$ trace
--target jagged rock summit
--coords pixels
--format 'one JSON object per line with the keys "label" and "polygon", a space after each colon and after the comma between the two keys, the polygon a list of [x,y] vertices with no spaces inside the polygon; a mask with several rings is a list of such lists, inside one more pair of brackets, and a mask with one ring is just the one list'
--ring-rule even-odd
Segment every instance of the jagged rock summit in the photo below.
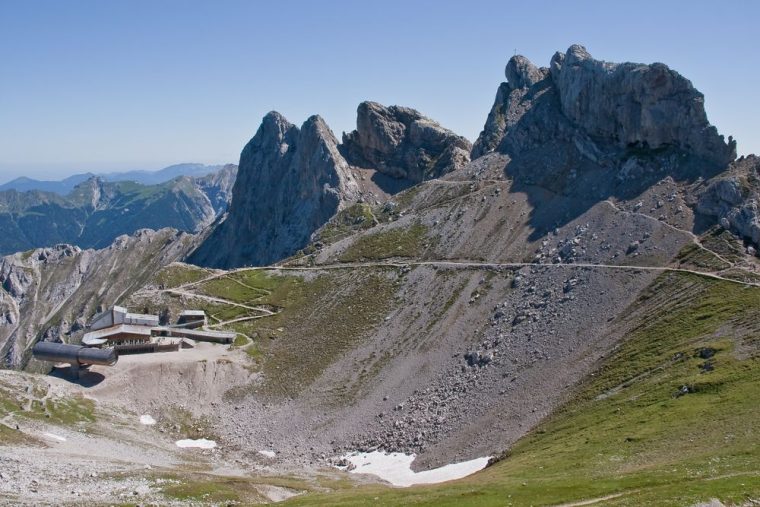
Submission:
{"label": "jagged rock summit", "polygon": [[321,117],[313,115],[299,128],[289,122],[280,114],[273,111],[265,116],[256,134],[242,151],[237,180],[233,190],[232,205],[228,216],[189,259],[193,263],[224,268],[246,265],[268,264],[286,257],[308,242],[311,233],[328,220],[347,202],[357,200],[359,188],[346,162],[337,150],[337,139]]}
{"label": "jagged rock summit", "polygon": [[[730,137],[728,143],[707,120],[703,96],[690,81],[663,64],[610,63],[594,59],[583,46],[573,45],[564,53],[556,52],[548,68],[538,68],[523,56],[514,56],[507,65],[505,73],[508,81],[499,87],[496,99],[483,130],[473,148],[472,157],[476,158],[492,151],[521,151],[540,140],[561,139],[579,141],[578,130],[595,142],[607,143],[623,148],[637,147],[646,149],[677,148],[719,166],[724,166],[736,158],[736,144]],[[547,118],[559,108],[564,118]],[[533,108],[534,117],[529,117],[524,113]]]}
{"label": "jagged rock summit", "polygon": [[447,129],[413,109],[399,106],[386,107],[375,102],[366,101],[360,104],[357,110],[357,129],[343,136],[342,152],[353,166],[370,167],[390,176],[409,180],[415,183],[437,177],[460,168],[469,162],[469,156],[472,146],[468,140]]}
{"label": "jagged rock summit", "polygon": [[242,151],[238,176],[232,195],[232,204],[227,218],[217,226],[208,239],[187,260],[198,265],[222,268],[269,264],[290,256],[308,244],[312,234],[344,207],[372,196],[360,186],[356,171],[367,169],[409,184],[437,177],[460,168],[469,162],[470,142],[442,127],[413,109],[396,106],[386,107],[373,102],[364,102],[358,107],[357,130],[345,136],[342,146],[321,117],[312,115],[299,130],[276,111],[266,114],[256,134]]}

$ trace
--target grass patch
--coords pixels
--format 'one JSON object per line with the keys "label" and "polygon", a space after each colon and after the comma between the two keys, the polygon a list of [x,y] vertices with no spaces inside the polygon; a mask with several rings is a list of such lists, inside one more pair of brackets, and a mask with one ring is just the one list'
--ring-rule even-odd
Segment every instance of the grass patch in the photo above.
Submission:
{"label": "grass patch", "polygon": [[425,246],[426,236],[428,231],[426,226],[418,223],[408,227],[398,227],[362,236],[345,250],[338,260],[342,262],[352,262],[370,260],[379,260],[397,257],[409,257],[413,258],[421,256]]}
{"label": "grass patch", "polygon": [[267,297],[273,291],[278,288],[285,279],[268,273],[262,270],[248,270],[227,275],[205,282],[199,286],[200,293],[218,297],[235,302],[249,305],[268,301]]}
{"label": "grass patch", "polygon": [[202,502],[206,504],[240,504],[263,503],[267,501],[266,497],[259,492],[254,483],[244,478],[218,477],[194,477],[189,480],[183,479],[178,484],[174,478],[173,483],[162,488],[163,494],[170,498],[183,501]]}
{"label": "grass patch", "polygon": [[68,397],[46,398],[49,389],[40,383],[34,382],[29,393],[31,400],[26,397],[19,392],[19,387],[2,384],[0,388],[0,411],[5,414],[13,414],[18,417],[42,420],[52,424],[71,426],[81,424],[92,423],[96,421],[95,408],[95,402],[80,395]]}
{"label": "grass patch", "polygon": [[173,288],[190,283],[198,282],[211,274],[206,270],[195,266],[175,263],[167,266],[160,271],[155,278],[155,283],[164,288]]}
{"label": "grass patch", "polygon": [[69,398],[49,399],[45,400],[44,404],[37,401],[33,402],[31,411],[26,413],[30,417],[47,420],[50,423],[62,425],[75,425],[81,423],[92,423],[96,421],[95,410],[95,404],[92,400],[79,396]]}
{"label": "grass patch", "polygon": [[732,267],[710,251],[701,248],[695,244],[689,244],[682,249],[677,255],[676,260],[679,268],[691,269],[705,271],[718,271]]}
{"label": "grass patch", "polygon": [[9,427],[4,424],[0,424],[0,446],[19,445],[32,445],[39,444],[39,441],[25,434],[21,431],[14,428]]}
{"label": "grass patch", "polygon": [[741,241],[736,238],[732,233],[720,227],[714,227],[700,237],[700,241],[705,247],[721,256],[730,262],[738,262],[744,259],[745,254],[745,250]]}
{"label": "grass patch", "polygon": [[232,344],[235,347],[243,347],[249,344],[251,342],[246,337],[239,334],[238,334]]}
{"label": "grass patch", "polygon": [[[289,286],[287,294],[283,294],[282,311],[279,315],[261,322],[260,338],[257,342],[263,356],[262,366],[265,377],[264,390],[291,397],[314,380],[341,355],[352,348],[376,326],[390,310],[396,289],[394,278],[381,271],[376,273],[322,275],[310,281],[300,281]],[[346,278],[351,276],[351,284]]]}
{"label": "grass patch", "polygon": [[393,297],[397,289],[398,279],[394,269],[377,269],[360,272],[331,272],[307,278],[272,274],[262,270],[243,271],[234,274],[249,287],[242,287],[226,277],[202,284],[203,292],[216,297],[227,297],[246,304],[261,304],[279,310],[278,314],[266,318],[237,323],[235,328],[255,340],[244,349],[264,375],[262,392],[275,396],[292,396],[308,385],[342,354],[351,349],[385,317],[394,303]]}
{"label": "grass patch", "polygon": [[366,230],[376,225],[377,221],[370,205],[366,203],[358,203],[342,210],[322,228],[318,236],[318,240],[325,244],[331,244],[345,238],[358,231]]}

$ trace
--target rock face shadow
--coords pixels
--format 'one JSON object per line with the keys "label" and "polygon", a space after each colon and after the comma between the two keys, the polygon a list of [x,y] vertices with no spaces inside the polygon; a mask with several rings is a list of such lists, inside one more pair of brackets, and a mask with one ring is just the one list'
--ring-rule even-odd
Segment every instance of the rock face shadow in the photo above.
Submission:
{"label": "rock face shadow", "polygon": [[503,166],[496,168],[513,183],[511,191],[525,193],[533,209],[529,218],[533,231],[529,239],[537,240],[555,228],[563,226],[582,215],[598,203],[609,199],[634,200],[668,176],[681,185],[695,184],[700,178],[708,179],[724,171],[725,167],[706,160],[676,146],[665,146],[654,149],[640,145],[624,147],[608,139],[590,136],[582,131],[561,112],[556,90],[544,80],[525,90],[515,90],[513,96],[531,104],[531,108],[514,121],[495,150],[502,156],[493,158]]}
{"label": "rock face shadow", "polygon": [[371,181],[384,192],[391,195],[394,195],[415,185],[416,183],[411,180],[391,177],[378,171],[371,176]]}
{"label": "rock face shadow", "polygon": [[[554,164],[537,153],[529,153],[518,156],[506,163],[500,171],[512,182],[510,193],[525,193],[532,209],[528,218],[532,231],[529,238],[536,241],[556,228],[560,228],[576,219],[601,202],[612,199],[634,201],[665,178],[670,177],[679,185],[694,185],[702,178],[709,178],[721,170],[699,164],[699,159],[673,151],[675,156],[683,161],[675,166],[669,166],[657,157],[646,160],[633,177],[621,177],[626,158],[625,154],[620,155],[622,161],[603,166],[583,159],[575,153],[572,146],[555,146],[551,149],[557,157]],[[695,234],[709,226],[709,220],[700,220],[698,216],[694,224]]]}
{"label": "rock face shadow", "polygon": [[510,59],[506,71],[507,82],[501,84],[484,129],[474,146],[473,157],[493,152],[508,156],[503,173],[514,182],[513,190],[527,193],[534,210],[531,217],[534,229],[531,239],[537,239],[553,228],[566,224],[600,202],[612,198],[623,200],[635,199],[668,176],[680,186],[696,184],[700,178],[707,180],[724,171],[736,156],[736,144],[730,136],[727,142],[707,120],[701,95],[688,80],[661,64],[616,64],[595,60],[581,45],[569,47],[567,54],[555,53],[549,67],[538,68],[520,55]]}
{"label": "rock face shadow", "polygon": [[66,366],[64,367],[54,367],[52,371],[49,374],[50,376],[61,379],[85,388],[91,388],[96,386],[105,380],[105,376],[98,372],[80,369],[78,379],[76,373],[72,370],[71,366]]}

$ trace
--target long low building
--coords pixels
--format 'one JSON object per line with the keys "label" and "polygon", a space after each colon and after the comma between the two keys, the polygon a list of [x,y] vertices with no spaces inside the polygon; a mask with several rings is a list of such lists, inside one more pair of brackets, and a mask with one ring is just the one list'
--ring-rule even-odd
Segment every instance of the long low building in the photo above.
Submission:
{"label": "long low building", "polygon": [[101,346],[107,343],[118,345],[124,345],[139,344],[149,342],[153,336],[153,332],[151,327],[137,325],[123,324],[118,325],[89,332],[84,335],[82,342],[85,346]]}
{"label": "long low building", "polygon": [[124,324],[129,325],[149,326],[153,327],[159,325],[159,317],[154,315],[131,313],[125,308],[119,306],[115,306],[109,310],[98,314],[93,317],[89,328],[94,331]]}
{"label": "long low building", "polygon": [[110,310],[98,314],[93,318],[89,331],[83,337],[82,344],[88,347],[104,348],[111,347],[122,353],[140,353],[179,350],[181,339],[186,338],[199,341],[228,344],[232,343],[237,335],[233,332],[215,331],[204,329],[207,322],[205,312],[201,310],[186,310],[181,313],[176,324],[172,325],[160,326],[158,316],[130,313],[126,308],[115,306]]}
{"label": "long low building", "polygon": [[233,342],[237,334],[232,332],[190,329],[174,327],[161,327],[156,329],[162,336],[173,337],[188,338],[197,341],[204,341],[208,342],[229,344]]}

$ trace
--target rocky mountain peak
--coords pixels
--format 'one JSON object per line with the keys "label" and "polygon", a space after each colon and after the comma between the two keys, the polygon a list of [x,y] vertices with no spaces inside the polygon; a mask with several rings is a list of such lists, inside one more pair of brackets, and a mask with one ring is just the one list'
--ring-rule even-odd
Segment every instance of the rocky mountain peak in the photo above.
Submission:
{"label": "rocky mountain peak", "polygon": [[717,166],[724,166],[737,157],[735,143],[730,137],[728,143],[708,121],[704,108],[704,97],[688,80],[664,64],[612,63],[596,60],[582,45],[573,45],[564,53],[555,53],[548,69],[538,68],[523,56],[512,56],[506,68],[507,83],[501,85],[483,131],[474,146],[471,157],[476,158],[491,151],[517,150],[554,141],[566,141],[579,136],[623,149],[634,147],[652,150],[673,147],[694,155]]}
{"label": "rocky mountain peak", "polygon": [[268,264],[286,258],[307,245],[312,234],[344,207],[362,199],[362,190],[354,175],[357,168],[371,169],[388,176],[413,183],[440,176],[463,166],[469,161],[470,142],[413,109],[397,106],[386,107],[375,102],[362,102],[357,110],[357,130],[344,135],[342,146],[322,117],[316,115],[309,117],[299,129],[276,111],[268,112],[254,136],[242,151],[229,214],[224,222],[220,223],[205,242],[189,257],[189,261],[200,265],[225,268],[256,264]]}
{"label": "rocky mountain peak", "polygon": [[339,208],[346,201],[355,201],[359,196],[359,187],[352,174],[348,164],[339,151],[337,138],[321,116],[314,115],[306,120],[301,129],[300,141],[302,148],[298,153],[299,159],[297,167],[301,170],[307,170],[309,175],[318,179],[313,184],[321,184],[324,192],[333,194]]}
{"label": "rocky mountain peak", "polygon": [[505,70],[505,74],[508,83],[511,89],[531,87],[545,77],[546,73],[546,69],[539,69],[525,57],[521,55],[515,55],[509,60]]}
{"label": "rocky mountain peak", "polygon": [[357,111],[357,129],[343,136],[342,152],[348,161],[353,165],[373,168],[392,177],[406,179],[416,183],[427,179],[434,178],[461,167],[469,161],[470,142],[411,108],[395,106],[386,107],[376,102],[366,101],[359,105]]}
{"label": "rocky mountain peak", "polygon": [[[283,154],[287,152],[289,147],[295,144],[298,133],[298,128],[292,124],[282,115],[276,111],[271,111],[264,116],[260,125],[254,136],[244,148],[240,158],[257,155],[253,152],[262,152],[266,154],[283,151]],[[243,171],[242,165],[239,165],[239,172]]]}
{"label": "rocky mountain peak", "polygon": [[279,113],[272,111],[264,117],[260,127],[241,153],[237,179],[233,191],[232,205],[225,221],[218,225],[211,235],[188,259],[194,263],[217,267],[267,264],[289,256],[307,244],[312,233],[344,206],[358,198],[359,188],[345,160],[339,152],[337,139],[321,117],[313,116],[307,119],[299,130]]}
{"label": "rocky mountain peak", "polygon": [[562,109],[566,116],[586,130],[590,135],[614,139],[622,146],[636,145],[655,149],[665,146],[677,146],[706,159],[725,165],[736,157],[735,143],[730,139],[728,144],[709,123],[704,108],[704,96],[685,78],[662,63],[648,65],[632,63],[616,64],[595,60],[582,45],[572,45],[564,56],[556,55],[552,62],[552,78],[559,92]]}

